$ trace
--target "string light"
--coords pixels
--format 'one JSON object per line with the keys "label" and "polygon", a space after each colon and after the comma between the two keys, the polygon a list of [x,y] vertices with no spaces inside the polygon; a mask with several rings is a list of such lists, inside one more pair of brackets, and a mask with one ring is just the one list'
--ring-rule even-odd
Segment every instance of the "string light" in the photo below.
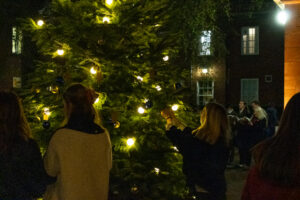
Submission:
{"label": "string light", "polygon": [[142,107],[139,107],[138,109],[138,113],[143,114],[145,111],[146,110]]}
{"label": "string light", "polygon": [[110,21],[109,17],[103,17],[103,23],[109,23]]}
{"label": "string light", "polygon": [[127,144],[127,146],[132,147],[133,146],[135,142],[135,138],[128,138],[126,142]]}
{"label": "string light", "polygon": [[179,151],[177,147],[175,146],[171,147],[176,151],[178,152]]}
{"label": "string light", "polygon": [[100,100],[99,97],[95,99],[97,100],[94,101],[94,104],[97,104],[99,101]]}
{"label": "string light", "polygon": [[159,174],[160,170],[159,168],[154,168],[155,173],[158,174]]}
{"label": "string light", "polygon": [[46,106],[43,110],[43,120],[46,120],[44,121],[48,120],[50,115],[51,115],[50,109],[47,107]]}
{"label": "string light", "polygon": [[93,67],[92,68],[91,66],[90,73],[95,75],[97,72],[97,70]]}
{"label": "string light", "polygon": [[143,81],[143,78],[141,76],[137,76],[137,79],[141,81]]}
{"label": "string light", "polygon": [[173,112],[174,111],[177,111],[179,107],[179,105],[178,104],[174,104],[172,107]]}
{"label": "string light", "polygon": [[106,4],[109,5],[111,5],[113,2],[113,0],[106,0]]}
{"label": "string light", "polygon": [[168,61],[169,59],[169,55],[168,57],[167,55],[163,57],[163,59],[164,61]]}
{"label": "string light", "polygon": [[57,54],[61,56],[65,54],[63,53],[65,53],[63,49],[58,49],[57,52]]}
{"label": "string light", "polygon": [[161,91],[161,88],[158,84],[155,88],[158,90],[156,91]]}
{"label": "string light", "polygon": [[41,27],[42,26],[44,25],[44,21],[42,20],[38,20],[37,23],[37,25]]}

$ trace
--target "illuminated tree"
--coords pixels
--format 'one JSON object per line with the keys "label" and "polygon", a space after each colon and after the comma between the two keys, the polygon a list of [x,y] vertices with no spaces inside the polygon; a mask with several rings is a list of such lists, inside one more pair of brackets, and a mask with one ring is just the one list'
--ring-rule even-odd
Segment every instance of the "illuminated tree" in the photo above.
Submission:
{"label": "illuminated tree", "polygon": [[[172,146],[164,133],[164,122],[160,115],[160,111],[167,106],[176,105],[178,115],[183,117],[188,125],[195,127],[199,117],[194,117],[189,106],[190,98],[192,92],[190,88],[190,76],[191,65],[196,62],[208,62],[206,58],[202,60],[197,57],[198,53],[199,37],[204,30],[212,30],[215,40],[213,47],[217,51],[224,52],[224,37],[220,24],[227,19],[228,5],[228,0],[194,0],[189,1],[173,0],[121,0],[117,1],[83,0],[53,0],[44,10],[39,19],[28,19],[24,24],[24,28],[35,42],[40,54],[36,61],[35,70],[26,76],[26,86],[22,93],[27,114],[35,137],[45,149],[51,136],[60,125],[63,119],[63,108],[61,96],[67,86],[74,82],[79,82],[94,89],[98,93],[99,97],[95,103],[95,108],[100,111],[103,125],[109,129],[113,146],[113,169],[111,173],[111,199],[184,199],[187,193],[184,176],[181,171],[182,159],[176,148]],[[216,57],[224,54],[218,53]]]}

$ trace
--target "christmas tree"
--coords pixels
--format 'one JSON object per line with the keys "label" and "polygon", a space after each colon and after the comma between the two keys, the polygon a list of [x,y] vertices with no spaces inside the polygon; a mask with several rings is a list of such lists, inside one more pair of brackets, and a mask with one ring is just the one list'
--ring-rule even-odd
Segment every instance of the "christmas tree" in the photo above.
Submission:
{"label": "christmas tree", "polygon": [[[188,1],[172,0],[53,0],[42,10],[39,18],[24,20],[24,30],[36,44],[39,52],[34,71],[26,75],[26,87],[22,90],[23,102],[35,138],[45,150],[51,136],[60,125],[63,120],[63,104],[61,96],[67,86],[75,82],[79,82],[95,90],[98,95],[94,105],[101,115],[102,124],[109,130],[113,147],[113,168],[111,172],[111,199],[184,199],[188,193],[185,183],[185,179],[181,169],[182,159],[178,151],[165,136],[164,120],[160,117],[160,111],[166,107],[172,107],[178,116],[182,117],[189,126],[196,127],[199,120],[198,116],[194,115],[190,106],[191,86],[191,65],[205,63],[211,60],[224,55],[224,37],[221,24],[227,21],[229,2],[225,0],[192,0]],[[215,54],[207,58],[198,58],[199,36],[206,30],[211,30],[213,34],[213,43],[211,47]]]}

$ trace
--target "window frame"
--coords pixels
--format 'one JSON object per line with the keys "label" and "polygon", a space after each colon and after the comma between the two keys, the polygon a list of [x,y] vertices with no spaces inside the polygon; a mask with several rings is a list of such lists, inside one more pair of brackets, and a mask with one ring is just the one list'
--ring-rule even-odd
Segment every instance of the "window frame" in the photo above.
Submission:
{"label": "window frame", "polygon": [[18,55],[22,54],[23,48],[23,37],[22,30],[17,26],[12,26],[11,31],[12,31],[11,34],[11,43],[12,41],[11,53],[14,55]]}
{"label": "window frame", "polygon": [[[241,55],[259,55],[259,26],[244,26],[242,27],[241,28]],[[252,29],[253,27],[255,31],[254,38],[255,36],[254,40],[250,40],[249,37],[250,37],[249,30]],[[249,46],[251,41],[254,41],[254,53],[250,52],[250,48]],[[247,32],[247,37],[248,37],[246,41],[244,39],[245,32]],[[246,53],[244,50],[246,47]]]}
{"label": "window frame", "polygon": [[[259,78],[242,78],[241,81],[240,90],[241,88],[240,93],[241,91],[240,95],[240,99],[246,102],[247,103],[249,103],[255,100],[258,100],[259,102]],[[245,95],[242,94],[244,94],[243,89],[244,81],[250,81],[248,80],[255,81],[256,81],[257,85],[257,88],[255,96],[256,96],[256,97],[250,100],[245,98]]]}
{"label": "window frame", "polygon": [[[197,106],[205,106],[205,103],[208,103],[203,101],[202,104],[200,101],[200,97],[208,97],[209,99],[213,99],[215,94],[214,93],[215,81],[212,79],[199,79],[198,81],[197,79],[196,86],[196,102]],[[207,82],[211,82],[210,87],[200,87],[200,83],[198,83],[202,81],[203,83],[204,81]],[[211,95],[200,94],[200,89],[211,90]]]}
{"label": "window frame", "polygon": [[[201,34],[199,40],[199,56],[211,56],[212,54],[212,46],[211,48],[212,40],[212,31],[210,30],[203,30],[205,31],[201,31]],[[202,42],[202,38],[204,38],[204,42]],[[207,41],[209,42],[206,42]]]}

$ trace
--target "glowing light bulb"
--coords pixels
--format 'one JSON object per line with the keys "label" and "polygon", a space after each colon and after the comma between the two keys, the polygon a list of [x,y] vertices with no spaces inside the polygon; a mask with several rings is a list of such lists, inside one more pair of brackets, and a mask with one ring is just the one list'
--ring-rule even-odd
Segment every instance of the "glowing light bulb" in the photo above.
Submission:
{"label": "glowing light bulb", "polygon": [[173,146],[173,149],[178,152],[179,151],[177,147],[175,146]]}
{"label": "glowing light bulb", "polygon": [[97,72],[97,70],[93,67],[91,67],[90,72],[92,74],[96,74]]}
{"label": "glowing light bulb", "polygon": [[285,25],[289,17],[287,12],[284,10],[280,10],[282,11],[278,12],[277,16],[276,16],[278,23],[283,24],[281,25]]}
{"label": "glowing light bulb", "polygon": [[175,111],[177,111],[179,107],[179,105],[175,104],[172,106],[172,110]]}
{"label": "glowing light bulb", "polygon": [[154,168],[155,173],[158,174],[159,174],[160,170],[159,168]]}
{"label": "glowing light bulb", "polygon": [[207,68],[203,68],[202,71],[202,73],[207,74],[208,73],[208,69]]}
{"label": "glowing light bulb", "polygon": [[95,104],[99,102],[100,98],[99,100],[99,96],[94,102]]}
{"label": "glowing light bulb", "polygon": [[109,23],[110,22],[110,18],[108,17],[103,17],[103,23]]}
{"label": "glowing light bulb", "polygon": [[137,79],[141,81],[143,81],[143,78],[141,76],[137,76]]}
{"label": "glowing light bulb", "polygon": [[43,109],[43,120],[45,120],[45,121],[49,119],[49,117],[51,114],[50,109],[46,107],[46,108]]}
{"label": "glowing light bulb", "polygon": [[106,0],[106,4],[109,5],[111,5],[113,2],[113,0]]}
{"label": "glowing light bulb", "polygon": [[158,84],[155,88],[158,90],[156,91],[161,91],[161,88]]}
{"label": "glowing light bulb", "polygon": [[44,25],[44,21],[42,20],[38,20],[37,23],[37,25],[41,27],[42,26]]}
{"label": "glowing light bulb", "polygon": [[139,107],[138,109],[138,113],[143,114],[145,111],[146,110],[142,107]]}
{"label": "glowing light bulb", "polygon": [[128,144],[126,145],[130,147],[134,145],[135,141],[135,139],[133,138],[129,138],[130,139],[127,139],[126,143]]}
{"label": "glowing light bulb", "polygon": [[64,50],[62,49],[58,49],[57,52],[57,54],[61,56],[64,55]]}
{"label": "glowing light bulb", "polygon": [[169,60],[169,56],[164,56],[163,59],[164,61],[168,61]]}

